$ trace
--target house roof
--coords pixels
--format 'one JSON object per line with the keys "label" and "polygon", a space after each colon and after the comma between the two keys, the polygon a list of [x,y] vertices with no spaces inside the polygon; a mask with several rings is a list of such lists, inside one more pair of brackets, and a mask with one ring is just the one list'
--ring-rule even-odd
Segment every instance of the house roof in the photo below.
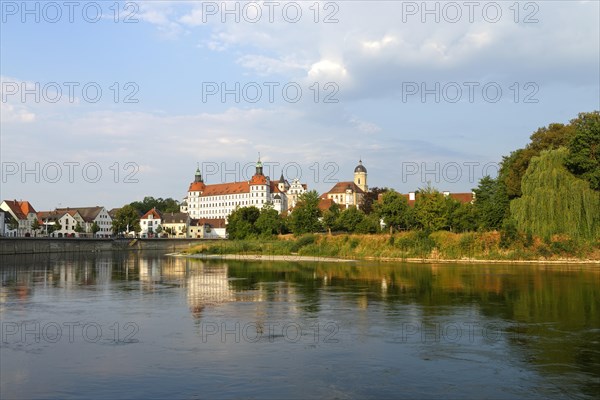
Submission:
{"label": "house roof", "polygon": [[353,192],[359,193],[363,193],[365,192],[352,181],[347,181],[345,182],[339,182],[331,189],[325,194],[339,194],[346,193],[346,191],[349,187]]}
{"label": "house roof", "polygon": [[186,223],[186,222],[188,218],[188,214],[186,213],[179,212],[177,213],[164,213],[162,214],[162,218],[163,224],[165,224]]}
{"label": "house roof", "polygon": [[[191,183],[188,191],[202,191],[202,196],[208,196],[250,193],[250,185],[266,185],[268,178],[263,175],[254,175],[250,181],[213,184],[205,184],[201,182],[193,182]],[[278,180],[276,181],[269,181],[269,186],[271,193],[281,193],[277,185],[282,181]],[[303,188],[306,189],[306,184],[302,184]],[[283,182],[288,185],[285,179]]]}
{"label": "house roof", "polygon": [[225,219],[220,218],[212,219],[200,218],[202,219],[192,219],[190,223],[190,226],[197,226],[208,225],[213,228],[225,228],[226,226]]}
{"label": "house roof", "polygon": [[191,183],[189,188],[188,191],[204,191],[206,187],[207,186],[203,183],[205,182],[196,182],[196,181]]}
{"label": "house roof", "polygon": [[5,200],[4,203],[6,203],[9,208],[16,217],[21,220],[27,219],[27,215],[30,213],[37,213],[31,204],[27,201]]}
{"label": "house roof", "polygon": [[105,207],[99,206],[94,207],[78,207],[56,208],[55,211],[57,212],[68,213],[73,216],[78,212],[84,222],[88,222],[90,223],[94,221],[98,215]]}
{"label": "house roof", "polygon": [[318,207],[321,211],[325,211],[329,209],[334,203],[335,202],[331,199],[321,198],[319,202]]}
{"label": "house roof", "polygon": [[152,208],[152,209],[145,213],[140,219],[149,219],[150,216],[152,216],[152,219],[162,219],[162,216],[159,211],[154,208]]}
{"label": "house roof", "polygon": [[267,183],[267,177],[266,177],[263,175],[256,174],[254,175],[253,175],[249,183],[251,185],[266,185]]}
{"label": "house roof", "polygon": [[40,222],[49,221],[55,221],[61,218],[64,214],[65,213],[59,213],[55,211],[38,211],[37,214],[38,219]]}
{"label": "house roof", "polygon": [[114,208],[110,210],[109,209],[108,213],[110,217],[114,219],[115,218],[117,213],[121,208]]}

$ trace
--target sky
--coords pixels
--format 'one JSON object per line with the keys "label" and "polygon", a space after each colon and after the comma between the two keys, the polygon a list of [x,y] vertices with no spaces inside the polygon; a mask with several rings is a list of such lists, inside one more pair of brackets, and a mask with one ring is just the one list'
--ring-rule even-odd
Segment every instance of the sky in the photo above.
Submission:
{"label": "sky", "polygon": [[0,123],[1,199],[29,200],[37,210],[101,205],[111,209],[148,196],[182,199],[199,166],[207,183],[249,180],[259,154],[271,179],[297,177],[310,188],[324,193],[338,181],[349,181],[360,158],[368,171],[368,186],[389,187],[405,193],[430,184],[442,191],[469,192],[483,175],[495,176],[502,157],[523,146],[536,129],[554,122],[566,123],[579,113],[600,109],[600,2],[596,1],[417,1],[265,1],[251,2],[163,1],[29,2],[1,0],[0,37],[1,118]]}

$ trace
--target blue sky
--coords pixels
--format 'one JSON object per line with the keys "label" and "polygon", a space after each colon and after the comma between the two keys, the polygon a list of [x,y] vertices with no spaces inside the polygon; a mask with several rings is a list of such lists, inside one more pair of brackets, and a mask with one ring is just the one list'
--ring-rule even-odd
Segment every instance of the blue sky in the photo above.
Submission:
{"label": "blue sky", "polygon": [[[470,191],[485,172],[493,174],[502,156],[524,145],[533,131],[552,122],[567,122],[580,112],[600,109],[600,10],[598,1],[475,2],[471,9],[465,2],[426,2],[383,1],[293,2],[157,2],[75,2],[71,18],[63,2],[26,2],[2,1],[0,74],[2,79],[1,125],[2,199],[28,199],[39,211],[61,206],[104,205],[113,208],[146,196],[182,198],[198,164],[202,165],[208,183],[248,179],[244,166],[255,161],[259,151],[273,178],[278,178],[283,169],[289,180],[300,174],[303,182],[323,193],[337,181],[350,180],[359,157],[369,170],[369,186],[389,186],[406,193],[430,182],[441,190]],[[223,99],[221,89],[231,91]]]}

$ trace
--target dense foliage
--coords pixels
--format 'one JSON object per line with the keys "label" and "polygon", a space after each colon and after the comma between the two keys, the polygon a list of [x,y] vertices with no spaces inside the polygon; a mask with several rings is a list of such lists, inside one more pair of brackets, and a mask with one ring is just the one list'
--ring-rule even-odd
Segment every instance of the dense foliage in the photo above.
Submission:
{"label": "dense foliage", "polygon": [[140,215],[138,211],[134,207],[130,205],[126,205],[117,211],[115,216],[112,221],[112,230],[114,234],[119,234],[124,233],[128,231],[141,232],[140,223]]}
{"label": "dense foliage", "polygon": [[568,146],[569,150],[569,156],[565,159],[565,164],[570,171],[577,176],[588,181],[592,189],[600,191],[600,112],[597,111],[592,113],[581,113],[578,118],[571,121],[576,131]]}
{"label": "dense foliage", "polygon": [[522,182],[523,193],[522,197],[511,202],[511,213],[520,231],[547,238],[557,234],[565,234],[573,238],[593,239],[597,237],[600,231],[600,193],[591,189],[586,181],[577,178],[567,171],[563,164],[570,154],[564,147],[556,150],[542,152],[540,156],[532,159]]}
{"label": "dense foliage", "polygon": [[180,206],[179,202],[171,198],[164,199],[162,198],[155,198],[150,196],[146,196],[142,201],[135,201],[129,204],[131,206],[136,209],[141,216],[153,208],[154,208],[163,213],[173,213],[180,212]]}
{"label": "dense foliage", "polygon": [[314,190],[305,193],[299,196],[298,201],[290,216],[289,224],[292,232],[297,235],[320,231],[322,227],[320,220],[322,214],[318,206],[319,204],[319,194]]}

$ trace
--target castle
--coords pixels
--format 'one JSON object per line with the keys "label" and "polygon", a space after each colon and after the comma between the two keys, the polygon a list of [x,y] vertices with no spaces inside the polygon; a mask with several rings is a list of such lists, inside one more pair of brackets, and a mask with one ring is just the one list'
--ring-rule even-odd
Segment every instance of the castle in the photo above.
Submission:
{"label": "castle", "polygon": [[204,183],[200,169],[196,170],[194,181],[189,186],[187,195],[181,205],[181,212],[188,213],[191,219],[225,219],[238,207],[254,206],[260,209],[267,204],[272,204],[273,208],[280,213],[287,211],[295,206],[298,197],[307,191],[306,184],[301,184],[298,179],[294,179],[291,184],[284,178],[283,172],[279,180],[273,180],[263,174],[263,167],[260,157],[256,164],[255,173],[249,181],[209,184]]}

